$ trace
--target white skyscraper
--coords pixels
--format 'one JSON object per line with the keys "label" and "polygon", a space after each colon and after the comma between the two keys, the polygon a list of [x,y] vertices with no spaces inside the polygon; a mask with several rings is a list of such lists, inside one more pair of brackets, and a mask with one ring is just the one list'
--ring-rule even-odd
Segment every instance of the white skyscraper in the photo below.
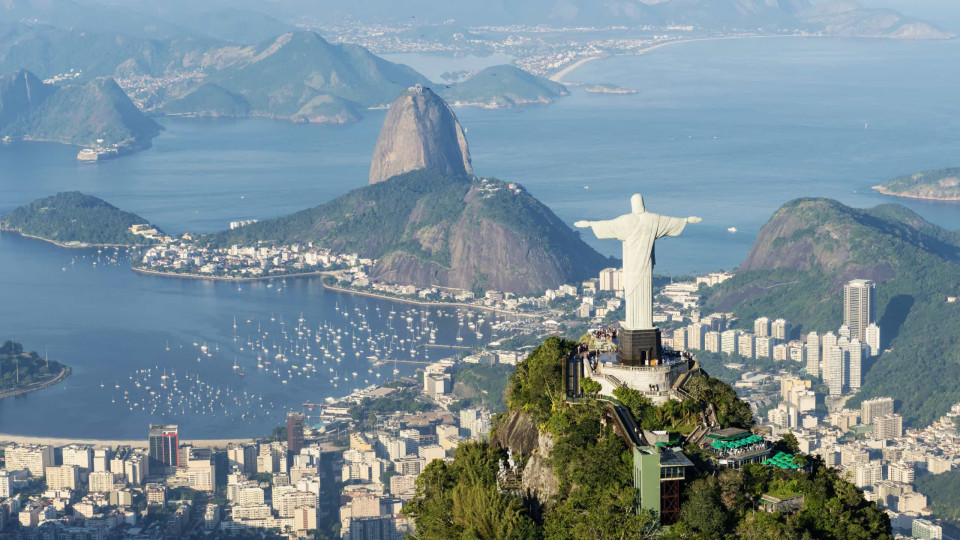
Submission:
{"label": "white skyscraper", "polygon": [[875,323],[871,323],[866,330],[866,343],[868,350],[868,356],[872,357],[879,355],[881,351],[880,346],[880,340],[881,336],[880,329]]}
{"label": "white skyscraper", "polygon": [[852,339],[846,352],[849,366],[848,385],[851,390],[857,390],[861,387],[862,379],[861,371],[863,356],[863,347],[861,343],[858,339]]}
{"label": "white skyscraper", "polygon": [[818,378],[820,377],[820,361],[821,357],[820,348],[820,340],[819,335],[815,332],[810,332],[807,336],[806,344],[807,360],[807,365],[806,370],[809,375]]}
{"label": "white skyscraper", "polygon": [[843,349],[836,345],[824,346],[824,367],[823,380],[828,386],[830,395],[841,395],[843,390],[844,377],[845,357]]}
{"label": "white skyscraper", "polygon": [[721,333],[721,352],[729,354],[739,354],[739,342],[738,344],[739,331],[731,329],[732,330],[727,330]]}
{"label": "white skyscraper", "polygon": [[757,338],[770,336],[770,320],[766,317],[761,317],[756,319],[754,323],[754,333]]}
{"label": "white skyscraper", "polygon": [[828,332],[822,336],[821,341],[821,349],[823,356],[824,362],[826,358],[826,351],[828,347],[836,346],[838,343],[838,337],[832,332]]}
{"label": "white skyscraper", "polygon": [[861,279],[849,281],[844,287],[844,323],[850,330],[850,336],[858,339],[862,342],[866,341],[866,330],[870,323],[874,322],[875,285],[873,281]]}
{"label": "white skyscraper", "polygon": [[773,337],[782,342],[789,341],[792,329],[790,323],[781,318],[774,321],[773,320],[771,333]]}

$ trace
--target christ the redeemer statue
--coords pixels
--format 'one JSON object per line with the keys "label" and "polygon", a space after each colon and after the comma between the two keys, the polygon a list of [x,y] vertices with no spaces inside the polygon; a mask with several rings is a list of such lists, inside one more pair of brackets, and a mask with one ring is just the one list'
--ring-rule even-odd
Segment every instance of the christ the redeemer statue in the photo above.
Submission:
{"label": "christ the redeemer statue", "polygon": [[623,326],[628,330],[645,330],[654,328],[653,323],[652,272],[655,264],[654,244],[656,239],[666,236],[679,236],[687,223],[699,223],[701,218],[693,216],[686,218],[677,218],[664,216],[645,211],[642,195],[636,194],[631,197],[632,212],[608,221],[577,221],[574,226],[581,228],[591,228],[596,236],[601,239],[615,238],[623,242],[623,279],[626,316]]}

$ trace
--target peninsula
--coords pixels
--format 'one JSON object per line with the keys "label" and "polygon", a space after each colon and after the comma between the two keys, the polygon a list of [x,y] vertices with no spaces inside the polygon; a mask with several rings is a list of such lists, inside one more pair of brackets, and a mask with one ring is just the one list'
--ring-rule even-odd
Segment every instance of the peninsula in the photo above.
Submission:
{"label": "peninsula", "polygon": [[133,213],[125,212],[98,198],[78,192],[65,192],[34,201],[0,217],[0,230],[16,232],[24,236],[48,241],[62,247],[124,246],[145,245],[156,243],[163,237],[163,233],[151,225],[143,218]]}
{"label": "peninsula", "polygon": [[22,344],[7,340],[0,348],[0,399],[11,397],[42,389],[60,382],[70,374],[70,368],[48,358],[42,357],[36,352],[24,352]]}
{"label": "peninsula", "polygon": [[960,201],[960,168],[945,168],[920,172],[895,178],[885,183],[871,188],[881,193],[898,197],[942,201]]}

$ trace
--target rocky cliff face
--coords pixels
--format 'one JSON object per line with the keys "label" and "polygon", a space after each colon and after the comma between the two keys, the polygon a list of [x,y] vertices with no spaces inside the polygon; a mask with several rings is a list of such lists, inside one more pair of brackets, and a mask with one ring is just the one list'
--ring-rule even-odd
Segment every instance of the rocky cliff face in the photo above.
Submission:
{"label": "rocky cliff face", "polygon": [[419,169],[432,168],[446,175],[462,176],[472,174],[471,160],[464,132],[452,110],[441,98],[428,88],[417,86],[406,90],[391,104],[376,145],[370,169],[369,182],[373,184],[384,181],[394,176]]}
{"label": "rocky cliff face", "polygon": [[559,481],[551,466],[550,457],[555,442],[552,436],[546,433],[539,433],[529,414],[524,412],[512,411],[507,413],[501,423],[491,437],[491,443],[504,449],[509,449],[528,458],[523,470],[521,487],[525,493],[537,499],[542,504],[546,504],[559,490]]}

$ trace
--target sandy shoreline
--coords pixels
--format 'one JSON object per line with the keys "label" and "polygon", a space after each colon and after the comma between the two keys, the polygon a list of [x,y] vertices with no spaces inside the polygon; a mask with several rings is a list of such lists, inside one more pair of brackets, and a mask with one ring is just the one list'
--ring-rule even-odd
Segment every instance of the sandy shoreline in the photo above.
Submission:
{"label": "sandy shoreline", "polygon": [[[71,444],[87,444],[95,446],[127,446],[143,448],[147,448],[146,426],[144,426],[145,435],[143,439],[133,440],[51,437],[13,435],[0,433],[0,443],[37,444],[43,444],[55,446],[63,446]],[[254,442],[256,438],[235,438],[233,439],[182,439],[181,442],[191,444],[196,447],[207,448],[222,448],[231,443],[237,443]]]}
{"label": "sandy shoreline", "polygon": [[872,186],[871,189],[885,195],[896,197],[937,202],[960,202],[960,197],[927,197],[903,193],[899,193],[891,191],[881,185],[876,186]]}
{"label": "sandy shoreline", "polygon": [[614,55],[605,54],[586,57],[581,59],[570,65],[563,68],[548,79],[554,82],[564,83],[563,78],[571,73],[578,68],[585,64],[598,59],[613,56],[638,56],[657,49],[671,45],[683,43],[689,43],[703,41],[709,41],[739,39],[778,38],[819,37],[805,34],[792,34],[790,35],[748,35],[728,36],[706,37],[674,40],[657,43],[630,53]]}

